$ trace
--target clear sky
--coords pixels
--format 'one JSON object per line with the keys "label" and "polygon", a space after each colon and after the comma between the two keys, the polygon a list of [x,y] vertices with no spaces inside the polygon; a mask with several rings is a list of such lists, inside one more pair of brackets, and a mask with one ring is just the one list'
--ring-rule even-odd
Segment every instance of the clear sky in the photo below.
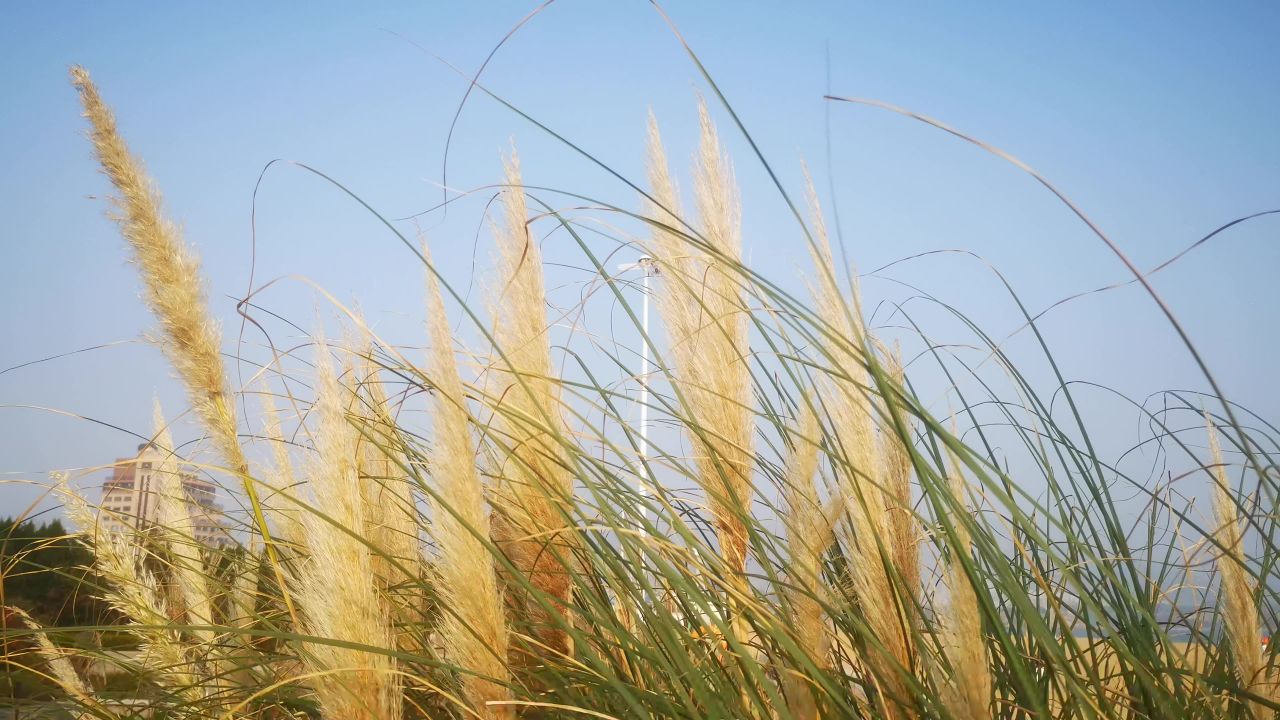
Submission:
{"label": "clear sky", "polygon": [[[1032,310],[1081,290],[1127,278],[1120,264],[1042,188],[1006,164],[929,127],[871,108],[825,104],[827,47],[833,93],[880,99],[936,117],[1014,153],[1052,179],[1142,266],[1151,267],[1230,219],[1280,206],[1280,7],[1274,3],[772,3],[672,1],[666,6],[791,190],[801,193],[800,159],[812,165],[828,205],[838,207],[853,257],[864,271],[933,248],[969,249],[1004,271]],[[22,512],[50,469],[95,467],[129,453],[137,440],[119,428],[146,434],[153,395],[174,415],[186,405],[159,352],[139,340],[151,323],[116,228],[104,218],[106,185],[92,161],[66,70],[74,62],[88,67],[203,259],[215,308],[234,342],[234,301],[249,284],[251,196],[260,170],[274,157],[306,162],[342,181],[388,216],[405,216],[438,202],[445,134],[466,84],[430,52],[471,73],[533,2],[476,3],[4,3],[0,20],[0,369],[95,345],[120,344],[0,374],[0,514]],[[649,3],[558,1],[501,48],[483,79],[495,92],[632,178],[643,178],[644,117],[651,107],[681,163],[694,143],[696,95],[708,88]],[[394,237],[335,190],[296,168],[278,166],[267,175],[258,199],[257,278],[306,277],[345,300],[358,299],[366,315],[398,342],[421,343],[421,272]],[[1275,277],[1280,266],[1280,220],[1272,216],[1232,229],[1154,279],[1233,397],[1274,420],[1280,410]],[[1148,298],[1131,288],[1079,300],[1044,318],[1044,329],[1068,377],[1107,384],[1139,398],[1163,388],[1204,386],[1187,354]],[[449,185],[465,189],[500,181],[500,151],[517,144],[529,184],[559,187],[636,206],[630,191],[492,100],[475,96],[461,117],[449,165]],[[752,266],[794,284],[805,255],[796,227],[745,144],[716,109],[743,188],[745,243]],[[948,254],[897,266],[887,275],[925,288],[970,312],[998,336],[1018,326],[1014,309],[980,262]],[[441,266],[460,279],[488,254],[482,223],[485,196],[423,221]],[[317,297],[307,284],[288,278],[261,296],[262,303],[305,325],[316,315]],[[1118,405],[1114,406],[1118,448],[1136,443],[1136,416]],[[868,300],[903,296],[900,285],[869,277]],[[572,247],[549,247],[548,260],[582,264]],[[550,282],[572,287],[583,275],[553,269]],[[829,110],[833,163],[825,160],[824,127]],[[20,405],[55,408],[102,424]]]}

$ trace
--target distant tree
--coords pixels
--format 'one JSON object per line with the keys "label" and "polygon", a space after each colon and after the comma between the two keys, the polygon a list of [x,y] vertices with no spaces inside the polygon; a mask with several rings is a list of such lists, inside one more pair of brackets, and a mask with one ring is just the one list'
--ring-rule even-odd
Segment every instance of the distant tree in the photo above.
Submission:
{"label": "distant tree", "polygon": [[74,536],[70,535],[59,518],[38,524],[32,521],[2,518],[0,525],[0,604],[20,607],[46,626],[97,625],[114,623],[115,615],[99,598],[98,582],[91,569],[93,554]]}

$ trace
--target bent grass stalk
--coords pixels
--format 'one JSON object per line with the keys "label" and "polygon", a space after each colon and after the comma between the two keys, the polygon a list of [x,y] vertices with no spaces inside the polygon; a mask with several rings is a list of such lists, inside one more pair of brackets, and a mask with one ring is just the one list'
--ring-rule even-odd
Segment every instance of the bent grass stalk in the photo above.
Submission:
{"label": "bent grass stalk", "polygon": [[[258,494],[238,439],[232,401],[221,356],[221,338],[216,324],[209,314],[198,260],[182,240],[179,228],[162,213],[162,197],[118,131],[114,115],[102,98],[85,68],[74,65],[69,72],[91,126],[89,137],[103,172],[119,194],[112,200],[119,213],[113,216],[130,247],[144,284],[145,301],[160,322],[163,340],[159,345],[185,384],[192,407],[204,423],[229,470],[239,478],[252,507],[255,522],[263,536],[281,587],[285,578],[278,562]],[[288,594],[283,598],[293,612]]]}

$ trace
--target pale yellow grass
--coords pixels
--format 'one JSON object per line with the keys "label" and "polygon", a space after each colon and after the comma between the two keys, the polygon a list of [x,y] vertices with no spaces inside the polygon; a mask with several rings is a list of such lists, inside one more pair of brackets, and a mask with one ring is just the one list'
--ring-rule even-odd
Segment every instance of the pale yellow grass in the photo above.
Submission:
{"label": "pale yellow grass", "polygon": [[[809,191],[814,241],[810,249],[817,272],[815,303],[820,319],[837,339],[831,343],[836,369],[821,384],[824,403],[831,425],[841,493],[845,500],[853,556],[848,566],[849,581],[860,602],[873,640],[864,659],[880,682],[882,711],[889,717],[900,717],[902,712],[895,698],[906,698],[907,690],[901,674],[915,671],[913,603],[903,588],[902,578],[918,578],[917,560],[908,546],[915,547],[901,506],[909,494],[908,471],[896,478],[900,494],[891,493],[889,476],[892,469],[885,460],[884,449],[875,434],[875,398],[868,366],[871,341],[863,323],[856,281],[852,281],[848,296],[841,290],[820,205],[810,181]],[[902,525],[894,532],[895,513]]]}
{"label": "pale yellow grass", "polygon": [[162,686],[174,690],[187,700],[198,701],[202,693],[191,670],[188,650],[175,619],[167,593],[152,571],[143,564],[148,555],[138,542],[137,535],[106,532],[83,496],[71,486],[66,474],[54,474],[55,487],[63,505],[63,512],[72,526],[94,551],[94,569],[103,580],[103,599],[127,619],[123,627],[137,638],[140,644],[139,660],[144,668],[159,672],[157,680]]}
{"label": "pale yellow grass", "polygon": [[[565,567],[572,541],[567,519],[573,495],[573,479],[563,447],[567,433],[562,417],[559,385],[552,367],[541,250],[529,232],[526,202],[518,158],[513,152],[507,163],[502,222],[496,226],[498,283],[492,298],[494,337],[499,355],[490,370],[493,393],[501,410],[495,421],[512,448],[496,474],[501,479],[496,488],[499,500],[494,530],[506,553],[535,589],[549,597],[551,604],[566,608],[571,595],[570,574]],[[539,641],[555,652],[568,651],[568,634],[555,626],[559,621],[534,599],[522,599],[524,614],[535,624]]]}
{"label": "pale yellow grass", "polygon": [[259,475],[262,481],[272,492],[272,496],[265,506],[265,513],[279,538],[284,545],[297,552],[305,549],[305,532],[300,519],[300,510],[297,502],[299,492],[289,451],[289,443],[283,436],[279,411],[273,393],[264,385],[260,392],[263,422],[262,436],[271,446],[271,462],[262,465]]}
{"label": "pale yellow grass", "polygon": [[[789,580],[792,587],[788,599],[791,627],[806,656],[821,670],[826,670],[829,651],[829,641],[822,602],[826,597],[825,585],[821,575],[823,556],[831,542],[831,525],[818,493],[816,478],[820,456],[821,428],[818,418],[807,401],[799,406],[798,431],[793,439],[794,447],[786,466],[784,497],[786,504],[785,521],[790,559]],[[784,677],[788,707],[792,715],[800,720],[819,717],[813,690],[801,667],[793,667]]]}
{"label": "pale yellow grass", "polygon": [[471,423],[437,279],[428,271],[427,326],[430,344],[428,375],[433,386],[434,436],[428,457],[432,477],[438,487],[439,499],[433,506],[432,532],[439,549],[439,562],[435,564],[442,607],[448,609],[442,616],[440,633],[446,657],[460,668],[463,696],[481,717],[497,720],[515,716],[511,705],[487,705],[491,702],[511,700],[512,696],[505,683],[508,679],[507,660],[509,641],[501,591],[498,584],[494,557],[486,544],[491,529],[470,429]]}
{"label": "pale yellow grass", "polygon": [[356,421],[361,429],[358,452],[362,497],[366,513],[366,529],[364,535],[380,551],[374,556],[375,572],[385,590],[391,591],[408,586],[418,580],[421,572],[421,548],[418,535],[419,525],[416,493],[404,469],[406,460],[399,450],[398,430],[373,358],[373,346],[366,341],[359,368],[358,392],[353,393]]}
{"label": "pale yellow grass", "polygon": [[[346,416],[344,388],[334,375],[326,344],[320,339],[316,345],[316,398],[312,412],[319,418],[315,436],[316,452],[308,468],[308,482],[316,512],[302,517],[309,554],[299,573],[297,594],[306,632],[317,637],[381,649],[392,648],[392,620],[379,591],[370,549],[348,530],[364,528],[365,509],[360,488],[356,432]],[[356,720],[393,720],[401,715],[400,685],[395,661],[383,652],[367,651],[321,642],[307,643],[302,657],[316,677],[311,684],[326,717]]]}
{"label": "pale yellow grass", "polygon": [[[890,386],[882,398],[886,420],[881,443],[884,460],[887,503],[887,534],[893,562],[901,583],[900,592],[908,603],[920,602],[921,582],[919,547],[922,531],[913,509],[911,480],[913,471],[913,461],[908,439],[912,431],[912,417],[895,393],[906,393],[906,376],[901,360],[901,349],[895,346],[885,353],[885,367]],[[901,436],[888,418],[895,412],[905,427],[907,438]],[[912,612],[912,620],[917,619]]]}
{"label": "pale yellow grass", "polygon": [[[1260,640],[1263,635],[1255,591],[1255,584],[1245,567],[1244,530],[1237,501],[1233,498],[1226,465],[1220,449],[1217,429],[1206,411],[1205,416],[1213,466],[1214,490],[1214,515],[1218,526],[1216,536],[1223,550],[1217,561],[1220,584],[1218,600],[1224,619],[1240,683],[1247,690],[1268,699],[1277,700],[1280,696],[1275,670],[1269,667]],[[1274,713],[1259,703],[1249,703],[1250,713],[1259,720],[1272,717]]]}
{"label": "pale yellow grass", "polygon": [[194,536],[195,518],[182,486],[178,459],[174,454],[172,437],[157,398],[153,410],[153,443],[162,455],[160,462],[152,468],[158,536],[172,559],[172,572],[173,580],[171,594],[189,624],[196,626],[191,633],[202,643],[211,647],[215,637],[212,612],[213,603],[202,550],[203,546]]}
{"label": "pale yellow grass", "polygon": [[[162,200],[159,192],[118,131],[114,114],[102,99],[87,70],[75,65],[69,72],[91,127],[89,136],[102,170],[119,194],[112,199],[117,211],[113,216],[130,247],[144,285],[144,300],[160,322],[162,341],[159,345],[183,381],[192,407],[205,426],[226,467],[239,478],[252,508],[255,522],[267,542],[267,549],[280,586],[285,586],[284,574],[279,564],[254,481],[248,476],[248,465],[238,438],[233,402],[222,361],[220,332],[208,309],[204,282],[197,257],[182,239],[180,229],[162,213]],[[290,597],[286,594],[284,601],[292,610]]]}
{"label": "pale yellow grass", "polygon": [[951,599],[942,626],[942,648],[951,666],[951,672],[944,682],[943,702],[954,717],[969,720],[981,720],[991,717],[991,708],[993,681],[977,595],[971,579],[962,563],[962,558],[971,560],[971,536],[967,523],[967,499],[966,482],[959,463],[948,449],[950,504],[954,506],[950,519],[956,537],[951,547],[952,555],[945,569],[945,583]]}
{"label": "pale yellow grass", "polygon": [[76,671],[70,660],[74,652],[54,645],[50,639],[46,630],[23,609],[13,606],[4,606],[4,612],[18,618],[26,627],[34,632],[39,654],[48,666],[50,675],[63,691],[75,700],[91,707],[95,704],[92,698],[92,691]]}
{"label": "pale yellow grass", "polygon": [[686,425],[696,451],[699,483],[707,494],[715,520],[721,553],[728,568],[739,573],[746,567],[747,533],[743,517],[749,510],[754,492],[751,477],[752,469],[753,403],[750,378],[747,309],[733,267],[742,263],[741,212],[733,171],[704,101],[699,103],[700,139],[694,162],[694,193],[700,233],[707,247],[699,247],[679,234],[680,205],[656,123],[650,116],[648,170],[651,194],[658,205],[646,200],[650,218],[671,228],[653,227],[653,253],[664,276],[665,289],[656,296],[669,336],[676,383],[690,421]]}

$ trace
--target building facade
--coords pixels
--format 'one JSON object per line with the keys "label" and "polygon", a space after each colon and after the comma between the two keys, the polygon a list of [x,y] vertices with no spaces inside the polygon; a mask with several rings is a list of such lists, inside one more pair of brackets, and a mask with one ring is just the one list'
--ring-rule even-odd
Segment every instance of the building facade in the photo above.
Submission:
{"label": "building facade", "polygon": [[[138,446],[138,454],[132,458],[119,458],[113,467],[111,476],[103,482],[100,506],[102,528],[109,532],[122,533],[144,528],[156,524],[158,520],[160,493],[165,484],[162,476],[165,454],[153,444],[145,443]],[[191,534],[199,543],[220,547],[230,542],[221,507],[217,502],[217,486],[193,474],[175,467],[191,522]]]}

